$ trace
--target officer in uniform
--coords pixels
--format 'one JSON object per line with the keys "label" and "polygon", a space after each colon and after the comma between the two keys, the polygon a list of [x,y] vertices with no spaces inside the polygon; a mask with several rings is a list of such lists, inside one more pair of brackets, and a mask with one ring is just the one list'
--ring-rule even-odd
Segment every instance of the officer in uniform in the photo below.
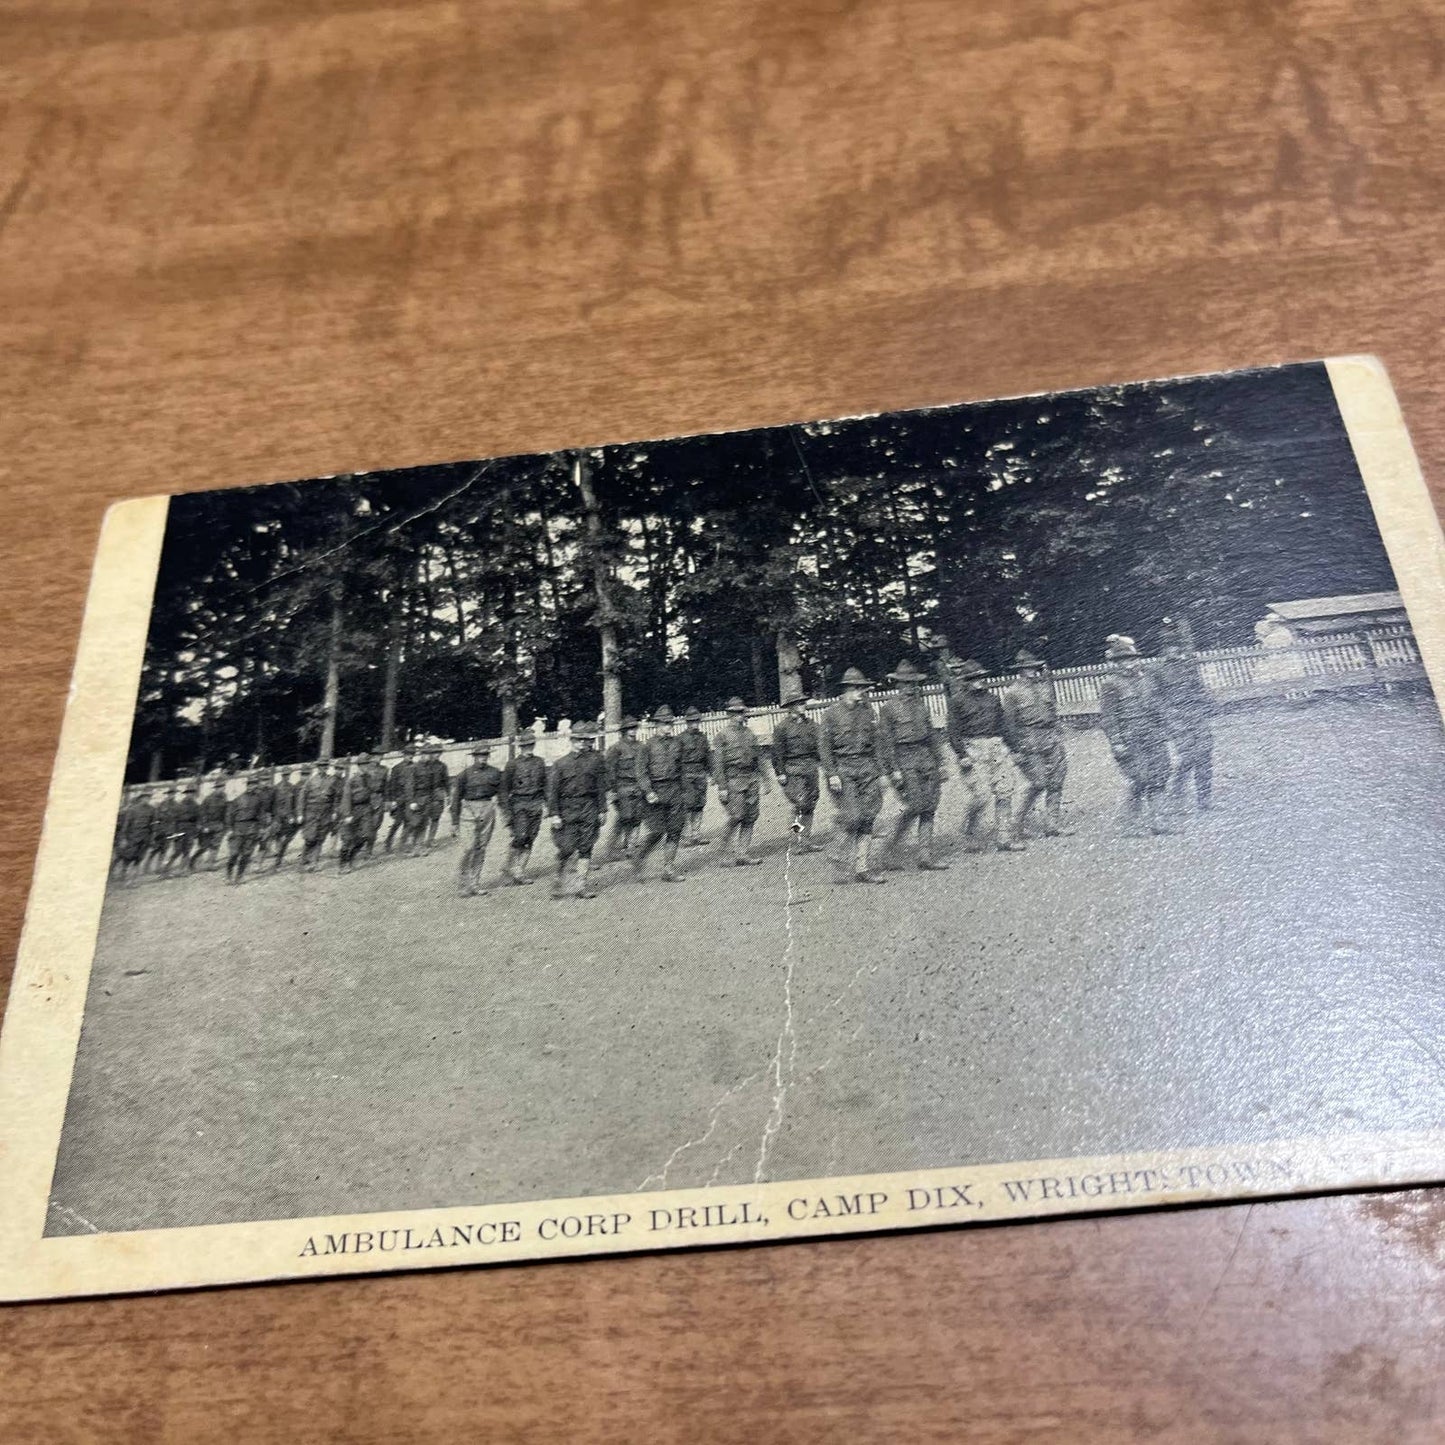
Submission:
{"label": "officer in uniform", "polygon": [[465,897],[484,895],[480,880],[487,850],[494,831],[498,806],[497,801],[503,786],[503,773],[489,762],[490,747],[479,742],[470,751],[471,762],[452,780],[450,806],[453,836],[457,835],[464,817],[471,831],[471,836],[459,862],[458,879],[460,894]]}
{"label": "officer in uniform", "polygon": [[714,776],[728,819],[725,837],[727,856],[723,861],[723,866],[759,866],[762,861],[751,853],[751,843],[760,808],[760,795],[771,790],[765,756],[747,722],[747,706],[736,695],[727,701],[728,724],[719,735],[712,749]]}
{"label": "officer in uniform", "polygon": [[887,678],[898,685],[899,695],[881,704],[878,717],[886,769],[903,807],[893,829],[888,854],[891,865],[900,868],[899,851],[910,826],[916,821],[918,842],[917,867],[925,871],[945,870],[949,865],[936,859],[933,852],[934,820],[940,799],[944,765],[944,745],[939,730],[935,728],[921,689],[927,675],[905,659]]}
{"label": "officer in uniform", "polygon": [[1164,634],[1161,657],[1154,664],[1153,673],[1163,700],[1169,739],[1175,754],[1169,790],[1170,798],[1180,803],[1185,798],[1191,778],[1199,812],[1212,809],[1213,743],[1213,700],[1181,630],[1171,625]]}
{"label": "officer in uniform", "polygon": [[871,853],[873,827],[882,805],[881,780],[887,770],[879,724],[865,694],[876,685],[854,666],[843,674],[840,699],[825,711],[819,731],[820,758],[830,793],[835,801],[840,838],[834,856],[838,882],[856,881],[880,884],[886,882],[885,876],[874,868]]}
{"label": "officer in uniform", "polygon": [[619,725],[620,737],[606,754],[609,789],[616,814],[609,837],[606,861],[612,861],[620,854],[629,859],[633,857],[637,833],[642,822],[644,798],[637,774],[637,761],[641,746],[637,739],[638,719],[627,715]]}
{"label": "officer in uniform", "polygon": [[575,896],[587,899],[596,896],[588,881],[591,858],[607,808],[607,784],[605,760],[595,752],[596,726],[584,721],[571,729],[572,750],[553,765],[547,776],[547,810],[550,816],[557,857],[557,875],[552,897],[567,897],[565,882],[569,861],[576,855],[578,883]]}
{"label": "officer in uniform", "polygon": [[423,806],[425,839],[425,847],[429,850],[434,847],[439,823],[447,807],[451,779],[442,755],[441,744],[430,744],[424,750],[424,755],[418,766],[420,785],[419,800]]}
{"label": "officer in uniform", "polygon": [[974,659],[950,659],[947,698],[947,727],[950,745],[957,759],[965,806],[963,830],[966,848],[971,852],[986,851],[991,844],[985,826],[990,805],[993,811],[992,843],[999,851],[1023,851],[1026,845],[1014,836],[1012,808],[1015,771],[1004,737],[1004,720],[1002,700],[986,685],[986,670]]}
{"label": "officer in uniform", "polygon": [[301,872],[315,871],[319,865],[322,848],[336,818],[339,786],[329,761],[323,760],[316,764],[303,789],[300,807],[303,850],[300,865]]}
{"label": "officer in uniform", "polygon": [[1003,694],[1004,737],[1026,782],[1024,800],[1017,817],[1018,836],[1023,836],[1028,818],[1041,796],[1045,801],[1045,818],[1041,828],[1045,836],[1067,836],[1075,830],[1064,826],[1062,819],[1062,796],[1068,765],[1054,691],[1044,660],[1023,649],[1014,659],[1019,675]]}
{"label": "officer in uniform", "polygon": [[338,873],[354,872],[357,859],[364,849],[368,838],[374,834],[373,813],[379,811],[383,800],[375,785],[375,776],[370,765],[375,761],[370,753],[365,752],[353,758],[341,787],[338,814]]}
{"label": "officer in uniform", "polygon": [[231,885],[239,884],[268,827],[270,820],[260,774],[248,774],[244,791],[229,803],[227,811],[227,829],[229,836],[229,852],[226,867],[226,882]]}
{"label": "officer in uniform", "polygon": [[401,759],[388,773],[384,795],[390,804],[392,822],[384,846],[384,852],[391,853],[398,833],[402,835],[404,853],[409,852],[414,829],[413,806],[415,801],[416,747],[409,743],[404,747]]}
{"label": "officer in uniform", "polygon": [[1105,658],[1117,666],[1101,683],[1099,697],[1101,723],[1116,761],[1130,787],[1124,808],[1130,825],[1143,821],[1155,835],[1170,832],[1163,814],[1163,800],[1171,769],[1167,740],[1168,730],[1164,701],[1155,678],[1146,671],[1133,639],[1115,634],[1109,641]]}
{"label": "officer in uniform", "polygon": [[308,763],[279,780],[276,787],[274,810],[271,827],[274,853],[272,871],[279,871],[283,864],[286,852],[301,826],[302,806],[305,789],[312,770]]}
{"label": "officer in uniform", "polygon": [[368,753],[363,755],[366,760],[362,765],[366,775],[371,802],[367,815],[366,833],[363,842],[364,857],[370,859],[373,855],[375,844],[385,815],[387,796],[388,770],[380,760]]}
{"label": "officer in uniform", "polygon": [[191,866],[193,871],[200,869],[208,857],[216,863],[221,842],[226,833],[228,800],[226,785],[226,775],[218,770],[211,778],[211,789],[200,799],[198,821],[198,840]]}
{"label": "officer in uniform", "polygon": [[507,877],[516,885],[530,886],[534,881],[527,875],[526,870],[540,827],[546,804],[547,766],[535,753],[536,735],[528,730],[517,737],[518,754],[509,760],[503,771],[499,807],[508,824],[511,840]]}
{"label": "officer in uniform", "polygon": [[640,878],[647,859],[660,842],[664,845],[661,881],[680,882],[684,880],[676,868],[676,856],[687,818],[682,772],[682,739],[674,735],[675,714],[665,703],[653,716],[654,734],[638,749],[637,776],[644,799],[644,822],[647,835],[633,862],[634,874]]}
{"label": "officer in uniform", "polygon": [[172,844],[170,856],[167,862],[167,871],[176,863],[182,864],[186,872],[191,872],[193,853],[198,838],[200,809],[197,783],[189,782],[182,789],[174,805],[171,822],[172,834]]}
{"label": "officer in uniform", "polygon": [[690,706],[684,716],[686,726],[678,739],[680,748],[682,788],[687,821],[685,832],[685,847],[706,847],[710,841],[701,837],[702,820],[707,798],[708,779],[712,769],[712,753],[708,739],[701,729],[701,714],[695,706]]}
{"label": "officer in uniform", "polygon": [[820,846],[811,840],[814,815],[820,794],[818,726],[808,715],[806,698],[800,696],[787,701],[787,713],[774,730],[771,745],[773,770],[794,812],[793,829],[798,838],[795,851],[802,854],[820,851]]}

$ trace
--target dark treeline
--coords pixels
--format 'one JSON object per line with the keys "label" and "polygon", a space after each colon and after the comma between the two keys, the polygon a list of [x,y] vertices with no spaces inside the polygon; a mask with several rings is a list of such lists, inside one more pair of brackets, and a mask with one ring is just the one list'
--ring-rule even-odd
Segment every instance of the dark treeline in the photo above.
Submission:
{"label": "dark treeline", "polygon": [[1097,660],[1106,633],[1124,631],[1148,645],[1164,615],[1188,620],[1200,648],[1248,643],[1268,601],[1394,585],[1322,366],[1310,366],[859,419],[188,495],[172,501],[132,743],[132,776],[249,760],[281,761],[395,745],[418,732],[458,738],[507,734],[522,721],[647,712],[663,702],[713,709],[734,693],[760,705],[794,689],[827,693],[848,664],[879,674],[938,635],[995,669],[1025,645],[1060,666]]}

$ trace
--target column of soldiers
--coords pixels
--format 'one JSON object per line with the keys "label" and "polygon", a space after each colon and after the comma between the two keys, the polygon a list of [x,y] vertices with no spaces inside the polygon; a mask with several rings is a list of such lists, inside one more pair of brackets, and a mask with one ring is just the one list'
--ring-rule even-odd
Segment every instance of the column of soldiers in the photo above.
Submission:
{"label": "column of soldiers", "polygon": [[[251,773],[239,795],[229,797],[223,775],[202,795],[199,783],[130,789],[118,819],[112,874],[125,881],[147,871],[167,875],[218,867],[221,843],[227,841],[226,880],[239,885],[253,866],[279,870],[299,833],[301,872],[317,871],[328,839],[335,835],[338,872],[349,873],[373,855],[388,817],[383,851],[413,857],[433,850],[441,817],[450,812],[453,837],[465,834],[457,885],[463,896],[481,896],[485,859],[499,821],[510,835],[503,880],[526,887],[530,856],[547,816],[556,854],[554,897],[594,897],[594,856],[610,807],[614,820],[599,862],[629,861],[639,879],[657,848],[663,849],[659,881],[679,883],[678,848],[709,845],[701,830],[711,784],[725,811],[722,866],[756,867],[753,838],[763,796],[779,785],[792,811],[792,852],[821,852],[813,837],[816,810],[825,786],[835,813],[833,858],[837,881],[878,884],[903,863],[911,840],[918,870],[946,870],[936,851],[935,818],[950,772],[962,793],[964,850],[1020,853],[1028,836],[1068,836],[1062,807],[1069,762],[1054,687],[1044,660],[1025,650],[1016,655],[1014,681],[997,693],[978,661],[954,656],[944,644],[934,672],[944,685],[946,727],[936,728],[922,690],[930,675],[905,658],[887,677],[897,694],[874,707],[875,682],[855,667],[844,671],[838,698],[814,717],[809,699],[792,697],[766,748],[748,725],[748,708],[737,696],[726,703],[727,724],[710,740],[694,707],[687,710],[680,733],[670,706],[657,708],[647,742],[638,742],[638,719],[622,718],[617,742],[603,754],[590,723],[572,728],[572,750],[549,768],[537,755],[535,735],[522,732],[504,769],[494,766],[486,743],[473,747],[469,764],[451,778],[438,744],[408,745],[390,770],[369,752],[352,757],[341,769],[328,762]],[[1100,686],[1100,722],[1125,785],[1125,830],[1171,831],[1170,819],[1191,797],[1201,812],[1212,807],[1212,703],[1184,633],[1167,630],[1159,659],[1145,661],[1133,639],[1114,633],[1104,654],[1113,667]],[[887,786],[900,804],[886,839],[874,836]]]}

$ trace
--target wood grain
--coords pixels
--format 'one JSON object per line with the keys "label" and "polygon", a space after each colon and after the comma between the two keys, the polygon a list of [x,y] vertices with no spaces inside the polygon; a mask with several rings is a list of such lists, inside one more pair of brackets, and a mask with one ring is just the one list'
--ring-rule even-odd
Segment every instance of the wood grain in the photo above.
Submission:
{"label": "wood grain", "polygon": [[[1428,1],[908,0],[591,0],[390,5],[354,0],[14,0],[0,11],[0,581],[7,806],[0,815],[0,948],[13,957],[98,521],[107,502],[128,495],[855,412],[1364,350],[1389,364],[1429,477],[1443,475],[1445,418],[1435,386],[1445,274],[1442,256],[1445,21]],[[905,1237],[19,1308],[0,1312],[0,1438],[11,1440],[879,1440],[1437,1441],[1445,1431],[1445,1195],[1418,1191]]]}

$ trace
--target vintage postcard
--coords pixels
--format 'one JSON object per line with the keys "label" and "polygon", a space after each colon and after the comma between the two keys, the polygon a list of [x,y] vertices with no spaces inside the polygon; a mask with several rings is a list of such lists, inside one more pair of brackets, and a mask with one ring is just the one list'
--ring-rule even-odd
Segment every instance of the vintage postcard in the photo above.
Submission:
{"label": "vintage postcard", "polygon": [[1445,731],[1445,549],[1385,372],[1373,358],[1353,358],[796,425],[138,500],[111,509],[101,539],[0,1052],[0,1298],[21,1299],[819,1236],[1445,1179]]}

